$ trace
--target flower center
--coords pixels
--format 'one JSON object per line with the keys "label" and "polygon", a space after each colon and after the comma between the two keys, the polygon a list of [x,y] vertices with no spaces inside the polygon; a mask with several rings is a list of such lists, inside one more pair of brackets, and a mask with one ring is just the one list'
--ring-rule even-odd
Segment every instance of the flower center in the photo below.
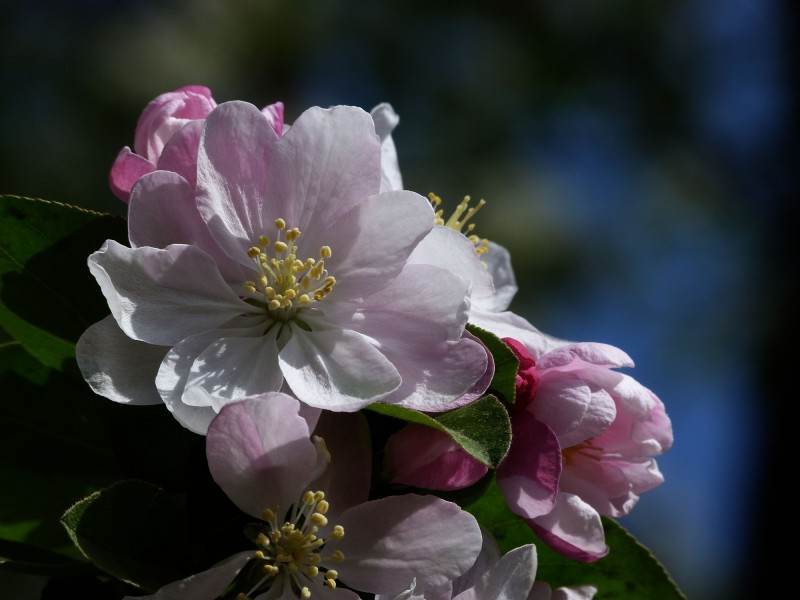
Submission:
{"label": "flower center", "polygon": [[442,201],[440,197],[431,191],[428,197],[435,210],[434,224],[446,226],[462,233],[474,244],[476,253],[480,256],[488,252],[488,239],[480,237],[473,233],[475,227],[475,223],[467,223],[486,203],[485,199],[480,199],[476,206],[470,207],[471,197],[466,195],[456,208],[452,215],[445,221],[443,217],[445,211],[440,208]]}
{"label": "flower center", "polygon": [[602,459],[604,452],[603,448],[595,445],[593,438],[562,450],[562,461],[565,466],[570,466],[574,465],[582,458],[598,462]]}
{"label": "flower center", "polygon": [[297,309],[322,300],[332,291],[336,281],[325,268],[325,260],[333,256],[329,246],[321,246],[318,259],[310,257],[303,260],[298,258],[296,241],[302,233],[297,227],[286,230],[286,221],[279,217],[274,223],[277,233],[274,243],[266,234],[258,237],[257,244],[248,249],[247,254],[254,261],[258,275],[256,281],[245,281],[244,288],[249,297],[265,306],[270,316],[285,321],[291,319]]}
{"label": "flower center", "polygon": [[[343,538],[345,533],[340,524],[327,531],[328,520],[325,515],[330,508],[323,491],[309,491],[304,493],[300,501],[291,510],[286,521],[280,526],[277,515],[280,507],[263,510],[262,517],[265,523],[254,540],[259,548],[254,554],[261,578],[248,592],[239,594],[236,600],[246,600],[262,593],[271,586],[273,578],[283,575],[287,580],[283,585],[291,585],[301,598],[306,599],[312,597],[307,583],[317,581],[335,590],[338,573],[335,569],[324,567],[322,563],[339,563],[345,558],[340,550],[327,551],[326,546]],[[326,538],[317,535],[322,528],[326,528]]]}

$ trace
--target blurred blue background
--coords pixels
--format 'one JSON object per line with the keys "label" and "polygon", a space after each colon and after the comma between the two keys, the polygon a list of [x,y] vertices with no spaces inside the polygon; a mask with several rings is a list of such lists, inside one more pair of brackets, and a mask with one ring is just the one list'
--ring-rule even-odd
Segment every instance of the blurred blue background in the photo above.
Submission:
{"label": "blurred blue background", "polygon": [[[232,0],[170,1],[40,0],[0,6],[0,192],[40,197],[123,214],[124,207],[107,190],[107,170],[121,146],[132,144],[135,122],[146,103],[160,93],[191,83],[209,86],[218,102],[240,98],[261,106],[282,99],[289,123],[309,105],[392,103],[402,119],[394,135],[406,187],[422,193],[436,191],[452,208],[465,193],[490,202],[478,216],[479,233],[510,248],[520,289],[512,308],[544,331],[571,340],[608,342],[627,351],[638,365],[632,374],[662,398],[674,423],[675,447],[658,461],[667,480],[621,522],[658,557],[691,600],[751,598],[770,577],[767,535],[778,526],[778,493],[774,486],[785,406],[780,381],[783,341],[794,321],[793,225],[796,158],[794,84],[797,50],[792,33],[793,5],[775,0],[635,1],[419,2]],[[21,578],[1,586],[6,594]]]}

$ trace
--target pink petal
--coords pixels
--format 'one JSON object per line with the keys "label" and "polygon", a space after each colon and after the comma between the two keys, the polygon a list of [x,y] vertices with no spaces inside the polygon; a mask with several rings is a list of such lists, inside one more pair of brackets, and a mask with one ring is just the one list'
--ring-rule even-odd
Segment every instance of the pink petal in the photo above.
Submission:
{"label": "pink petal", "polygon": [[121,200],[127,203],[134,183],[142,176],[155,170],[155,165],[143,157],[133,153],[129,147],[124,147],[117,156],[111,168],[109,175],[109,184],[112,192]]}
{"label": "pink petal", "polygon": [[307,240],[325,240],[332,226],[368,197],[378,193],[380,182],[380,147],[371,116],[357,107],[339,106],[329,109],[311,108],[302,113],[277,144],[267,172],[268,184],[265,194],[265,220],[270,223],[277,217],[284,217],[289,227],[298,227]]}
{"label": "pink petal", "polygon": [[414,424],[410,424],[388,438],[385,452],[386,460],[385,469],[392,483],[408,485],[427,489],[447,491],[461,489],[475,483],[488,472],[488,467],[468,454],[445,433],[430,427]]}
{"label": "pink petal", "polygon": [[593,562],[608,554],[609,549],[605,543],[603,527],[599,514],[591,507],[576,496],[571,494],[559,493],[553,511],[547,515],[528,521],[528,523],[536,534],[553,549],[564,556],[580,562]]}
{"label": "pink petal", "polygon": [[512,422],[512,443],[508,454],[497,469],[497,484],[511,510],[527,519],[535,518],[549,513],[555,505],[561,471],[561,448],[553,431],[527,411],[518,409],[514,411]]}
{"label": "pink petal", "polygon": [[310,434],[307,422],[299,414],[299,401],[282,393],[267,393],[224,406],[209,427],[206,442],[206,452],[212,477],[235,504],[250,515],[260,518],[263,509],[279,507],[278,514],[288,509],[307,488],[317,462],[317,451],[309,439]]}
{"label": "pink petal", "polygon": [[366,501],[369,494],[372,466],[372,460],[370,430],[362,413],[338,413],[313,409],[321,413],[313,434],[322,438],[331,456],[330,464],[322,477],[311,484],[312,489],[323,489],[330,504],[328,518],[332,521],[340,514],[351,507]]}
{"label": "pink petal", "polygon": [[474,518],[454,504],[435,497],[409,494],[401,496],[393,496],[371,501],[352,508],[341,515],[338,522],[344,526],[345,536],[336,545],[345,554],[338,577],[350,587],[369,592],[383,594],[397,594],[405,590],[414,577],[421,588],[441,585],[465,572],[475,561],[481,546],[481,532]]}
{"label": "pink petal", "polygon": [[[245,266],[252,266],[252,259],[247,256],[247,251],[261,234],[274,235],[273,222],[279,215],[266,210],[267,178],[278,136],[259,110],[251,104],[236,101],[222,104],[210,114],[206,121],[198,152],[197,167],[197,203],[200,213],[218,244],[231,259]],[[296,226],[287,219],[288,227]]]}
{"label": "pink petal", "polygon": [[151,101],[145,108],[137,123],[134,147],[137,153],[156,163],[161,152],[173,134],[190,120],[203,119],[211,112],[216,105],[208,88],[201,86],[186,86],[176,90],[160,95]]}
{"label": "pink petal", "polygon": [[267,119],[268,122],[278,136],[281,137],[284,130],[284,103],[279,101],[264,107],[261,111]]}
{"label": "pink petal", "polygon": [[204,121],[191,121],[175,133],[166,144],[157,163],[158,170],[172,171],[179,174],[188,182],[192,189],[196,187],[197,158]]}

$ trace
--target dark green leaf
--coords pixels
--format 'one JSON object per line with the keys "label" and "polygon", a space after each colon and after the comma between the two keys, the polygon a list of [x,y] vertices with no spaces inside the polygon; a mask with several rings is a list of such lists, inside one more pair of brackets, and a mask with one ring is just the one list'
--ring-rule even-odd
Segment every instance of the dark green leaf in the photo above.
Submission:
{"label": "dark green leaf", "polygon": [[75,553],[70,541],[58,523],[58,518],[69,505],[93,490],[119,479],[121,475],[105,427],[104,408],[112,403],[93,394],[83,381],[58,371],[48,369],[34,358],[18,343],[8,343],[0,347],[0,384],[3,390],[0,400],[0,418],[5,426],[0,441],[0,476],[3,482],[2,500],[0,504],[0,537],[60,552]]}
{"label": "dark green leaf", "polygon": [[495,393],[508,402],[513,404],[515,399],[516,379],[519,366],[519,361],[512,351],[502,340],[492,333],[468,323],[466,329],[473,335],[480,339],[492,354],[495,364],[495,373],[490,385],[489,390]]}
{"label": "dark green leaf", "polygon": [[53,552],[18,542],[0,539],[0,564],[4,568],[22,573],[42,575],[69,575],[90,572],[94,570],[90,565]]}
{"label": "dark green leaf", "polygon": [[74,543],[87,558],[108,574],[149,591],[153,591],[168,583],[185,577],[190,569],[189,552],[186,541],[188,537],[184,514],[163,490],[145,482],[130,480],[117,483],[103,490],[94,493],[73,505],[63,516],[61,521]]}
{"label": "dark green leaf", "polygon": [[395,405],[380,403],[371,404],[368,408],[373,411],[409,422],[429,426],[446,433],[469,454],[491,468],[495,468],[505,456],[509,448],[511,437],[511,427],[508,414],[501,402],[492,396],[486,396],[461,408],[433,417],[421,412]]}
{"label": "dark green leaf", "polygon": [[126,225],[123,219],[55,202],[0,194],[0,325],[42,363],[52,368],[60,369],[66,360],[74,355],[74,344],[85,329],[109,312],[86,263],[88,255],[99,248],[106,239],[126,240]]}
{"label": "dark green leaf", "polygon": [[606,538],[610,551],[606,557],[592,564],[579,563],[561,556],[548,547],[535,535],[522,518],[510,511],[494,480],[479,497],[468,500],[463,507],[494,535],[503,553],[524,544],[533,543],[537,545],[538,561],[537,578],[548,583],[554,587],[589,584],[596,586],[599,590],[594,600],[639,600],[643,598],[656,598],[660,600],[685,600],[684,596],[662,566],[652,554],[615,521],[604,517],[603,522]]}

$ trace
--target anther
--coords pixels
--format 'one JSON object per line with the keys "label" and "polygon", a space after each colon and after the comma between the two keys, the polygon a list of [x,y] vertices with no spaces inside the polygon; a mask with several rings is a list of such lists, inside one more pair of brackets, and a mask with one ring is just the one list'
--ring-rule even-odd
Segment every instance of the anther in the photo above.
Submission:
{"label": "anther", "polygon": [[321,527],[326,525],[328,521],[326,517],[322,514],[318,512],[314,512],[310,517],[310,521],[314,524]]}
{"label": "anther", "polygon": [[344,528],[340,525],[335,525],[332,533],[331,537],[338,540],[339,539],[343,538],[345,534]]}
{"label": "anther", "polygon": [[280,218],[279,218],[274,221],[275,226],[278,230],[282,230],[286,227],[286,223],[284,219]]}
{"label": "anther", "polygon": [[329,258],[332,256],[332,252],[330,247],[326,245],[327,246],[322,246],[320,250],[320,258]]}
{"label": "anther", "polygon": [[253,246],[248,249],[247,253],[250,258],[257,258],[261,253],[261,249],[255,246]]}
{"label": "anther", "polygon": [[262,248],[266,248],[269,246],[270,242],[269,238],[265,235],[261,235],[258,239],[258,245]]}
{"label": "anther", "polygon": [[287,244],[281,241],[276,241],[274,245],[274,250],[280,254],[287,250],[288,246]]}
{"label": "anther", "polygon": [[335,562],[340,562],[344,560],[344,553],[340,550],[336,550],[331,554],[330,559]]}

